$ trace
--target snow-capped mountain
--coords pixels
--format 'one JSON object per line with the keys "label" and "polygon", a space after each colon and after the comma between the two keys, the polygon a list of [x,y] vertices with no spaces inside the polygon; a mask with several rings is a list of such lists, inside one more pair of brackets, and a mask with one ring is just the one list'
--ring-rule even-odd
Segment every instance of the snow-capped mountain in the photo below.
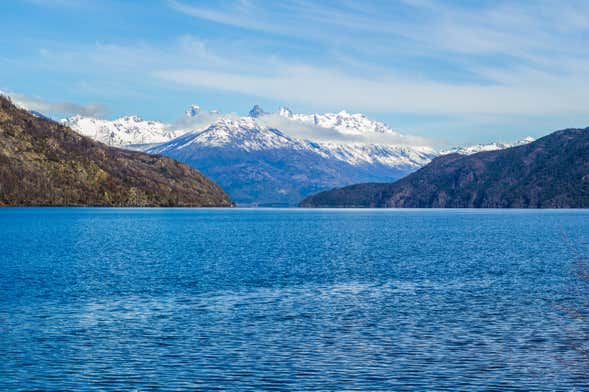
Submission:
{"label": "snow-capped mountain", "polygon": [[[166,155],[196,167],[223,187],[236,202],[243,204],[270,204],[293,205],[309,194],[323,190],[363,182],[390,182],[422,167],[441,154],[455,152],[466,154],[510,147],[507,143],[461,147],[440,152],[430,147],[390,143],[357,142],[357,140],[411,140],[381,122],[372,120],[361,114],[351,114],[346,112],[319,114],[298,114],[283,106],[277,113],[266,113],[258,104],[251,109],[248,116],[221,115],[216,111],[203,111],[198,105],[191,105],[185,112],[185,118],[174,126],[156,121],[145,121],[135,116],[125,117],[113,121],[77,116],[62,121],[79,132],[110,145],[142,149],[150,153]],[[328,130],[328,134],[334,136],[334,141],[315,140],[311,137],[294,136],[302,126],[315,131]]]}
{"label": "snow-capped mountain", "polygon": [[[302,197],[317,191],[359,182],[381,181],[392,181],[428,163],[437,153],[429,147],[419,147],[354,143],[318,142],[296,138],[267,125],[263,118],[266,114],[259,107],[251,110],[256,116],[219,118],[205,130],[187,133],[175,139],[151,148],[146,152],[166,155],[196,167],[223,187],[237,203],[252,204],[295,205]],[[352,132],[350,122],[346,122],[348,129],[343,128],[344,121],[336,121],[345,132]],[[364,121],[364,129],[357,132],[370,132],[370,125]],[[387,128],[381,132],[392,132]]]}
{"label": "snow-capped mountain", "polygon": [[440,155],[444,155],[452,153],[457,153],[463,155],[470,155],[481,152],[486,151],[494,151],[524,145],[535,141],[535,139],[531,137],[527,137],[523,139],[512,143],[503,143],[497,142],[485,144],[480,144],[457,147],[445,150],[440,151]]}
{"label": "snow-capped mountain", "polygon": [[[399,144],[379,143],[342,143],[335,142],[309,142],[312,148],[328,157],[340,160],[352,165],[373,164],[380,164],[393,167],[417,168],[427,164],[432,158],[438,154],[433,148],[424,146],[411,146]],[[327,129],[331,129],[344,136],[365,136],[367,140],[376,135],[387,135],[402,140],[403,136],[384,123],[372,120],[361,114],[351,114],[344,111],[337,113],[315,114],[295,114],[289,108],[281,107],[278,113],[281,117],[297,122]]]}
{"label": "snow-capped mountain", "polygon": [[131,145],[153,144],[165,142],[177,137],[182,133],[171,129],[167,124],[157,121],[144,120],[137,116],[130,116],[122,117],[112,121],[77,115],[60,121],[64,125],[68,126],[77,132],[81,134],[111,146],[120,147]]}
{"label": "snow-capped mountain", "polygon": [[[184,117],[175,124],[167,124],[159,121],[145,120],[137,116],[127,116],[112,120],[108,120],[78,115],[60,120],[61,124],[68,126],[79,133],[111,146],[142,150],[174,139],[190,131],[207,128],[198,120],[204,115],[199,105],[191,105],[184,111]],[[216,109],[204,113],[207,119],[212,120],[221,115]]]}
{"label": "snow-capped mountain", "polygon": [[254,118],[246,117],[242,117],[237,119],[225,118],[220,118],[203,131],[190,132],[167,143],[161,144],[150,149],[150,151],[161,153],[169,151],[186,149],[193,145],[197,145],[203,147],[230,148],[239,149],[246,151],[257,151],[281,148],[298,149],[304,148],[302,143],[283,134],[279,131],[275,129],[271,129],[258,123]]}
{"label": "snow-capped mountain", "polygon": [[[183,136],[169,142],[153,147],[149,151],[161,153],[187,148],[191,145],[196,144],[202,147],[218,147],[238,149],[246,151],[259,151],[277,149],[307,150],[326,158],[340,160],[351,165],[378,164],[395,167],[420,167],[430,161],[432,157],[438,154],[430,147],[356,143],[344,144],[333,142],[316,142],[293,138],[276,129],[267,126],[250,115],[249,117],[231,118],[220,118],[204,131],[188,133]],[[361,132],[369,132],[365,129]]]}

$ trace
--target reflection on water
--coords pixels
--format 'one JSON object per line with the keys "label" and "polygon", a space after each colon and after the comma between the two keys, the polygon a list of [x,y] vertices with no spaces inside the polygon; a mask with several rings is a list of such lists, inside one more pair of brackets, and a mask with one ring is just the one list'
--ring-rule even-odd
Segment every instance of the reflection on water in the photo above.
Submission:
{"label": "reflection on water", "polygon": [[578,244],[589,242],[589,212],[354,211],[29,209],[0,211],[0,287],[5,294],[0,300],[0,390],[27,389],[250,389],[303,390],[488,389],[557,390],[589,387],[588,364],[574,349],[574,340],[587,336],[589,326],[557,309],[576,300],[570,289],[574,282],[567,247],[560,239],[563,232]]}

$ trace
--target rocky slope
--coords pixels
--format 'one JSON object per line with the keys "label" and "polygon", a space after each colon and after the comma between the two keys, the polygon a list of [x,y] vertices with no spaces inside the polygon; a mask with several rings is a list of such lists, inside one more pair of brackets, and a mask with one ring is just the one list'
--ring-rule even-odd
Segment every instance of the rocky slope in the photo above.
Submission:
{"label": "rocky slope", "polygon": [[482,152],[470,155],[451,154],[439,157],[418,171],[394,183],[370,183],[354,185],[321,193],[307,198],[299,204],[304,207],[371,207],[458,208],[589,208],[589,128],[558,131],[529,144],[497,151]]}
{"label": "rocky slope", "polygon": [[88,206],[231,206],[232,202],[222,189],[194,169],[168,158],[109,147],[77,133],[66,127],[47,119],[37,117],[25,110],[18,108],[5,97],[0,96],[0,205],[20,206],[46,205]]}

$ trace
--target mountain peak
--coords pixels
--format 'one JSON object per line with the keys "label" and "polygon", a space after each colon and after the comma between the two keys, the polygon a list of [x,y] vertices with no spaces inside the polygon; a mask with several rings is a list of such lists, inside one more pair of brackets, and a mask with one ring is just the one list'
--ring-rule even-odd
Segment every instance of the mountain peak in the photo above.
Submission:
{"label": "mountain peak", "polygon": [[284,107],[280,107],[279,111],[279,115],[283,117],[289,118],[293,116],[293,113],[291,109],[287,107],[283,106]]}
{"label": "mountain peak", "polygon": [[185,111],[185,115],[188,117],[197,117],[200,113],[201,109],[200,106],[196,105],[192,104],[194,105],[190,105]]}
{"label": "mountain peak", "polygon": [[254,105],[254,106],[249,112],[249,116],[253,118],[257,118],[267,113],[258,105]]}
{"label": "mountain peak", "polygon": [[62,125],[66,125],[78,133],[111,146],[119,147],[133,145],[161,143],[176,137],[183,132],[180,130],[169,129],[168,125],[158,121],[144,120],[137,116],[129,116],[121,117],[113,121],[78,115],[63,119],[59,121]]}
{"label": "mountain peak", "polygon": [[136,115],[132,115],[130,116],[125,116],[119,119],[123,121],[134,122],[143,122],[143,119],[140,117]]}

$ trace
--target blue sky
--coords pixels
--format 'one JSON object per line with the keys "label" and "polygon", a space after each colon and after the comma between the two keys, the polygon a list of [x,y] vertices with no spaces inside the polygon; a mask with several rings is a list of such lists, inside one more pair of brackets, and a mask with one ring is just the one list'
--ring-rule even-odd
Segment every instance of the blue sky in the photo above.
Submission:
{"label": "blue sky", "polygon": [[538,136],[559,128],[589,126],[589,2],[585,1],[447,1],[414,0],[392,1],[211,1],[165,0],[159,1],[19,0],[0,2],[0,89],[18,95],[55,115],[79,112],[111,118],[126,114],[137,114],[145,118],[173,121],[193,102],[207,109],[244,114],[257,102],[270,112],[285,104],[298,112],[359,111],[386,123],[401,132],[455,144],[496,140],[509,141],[529,135]]}

